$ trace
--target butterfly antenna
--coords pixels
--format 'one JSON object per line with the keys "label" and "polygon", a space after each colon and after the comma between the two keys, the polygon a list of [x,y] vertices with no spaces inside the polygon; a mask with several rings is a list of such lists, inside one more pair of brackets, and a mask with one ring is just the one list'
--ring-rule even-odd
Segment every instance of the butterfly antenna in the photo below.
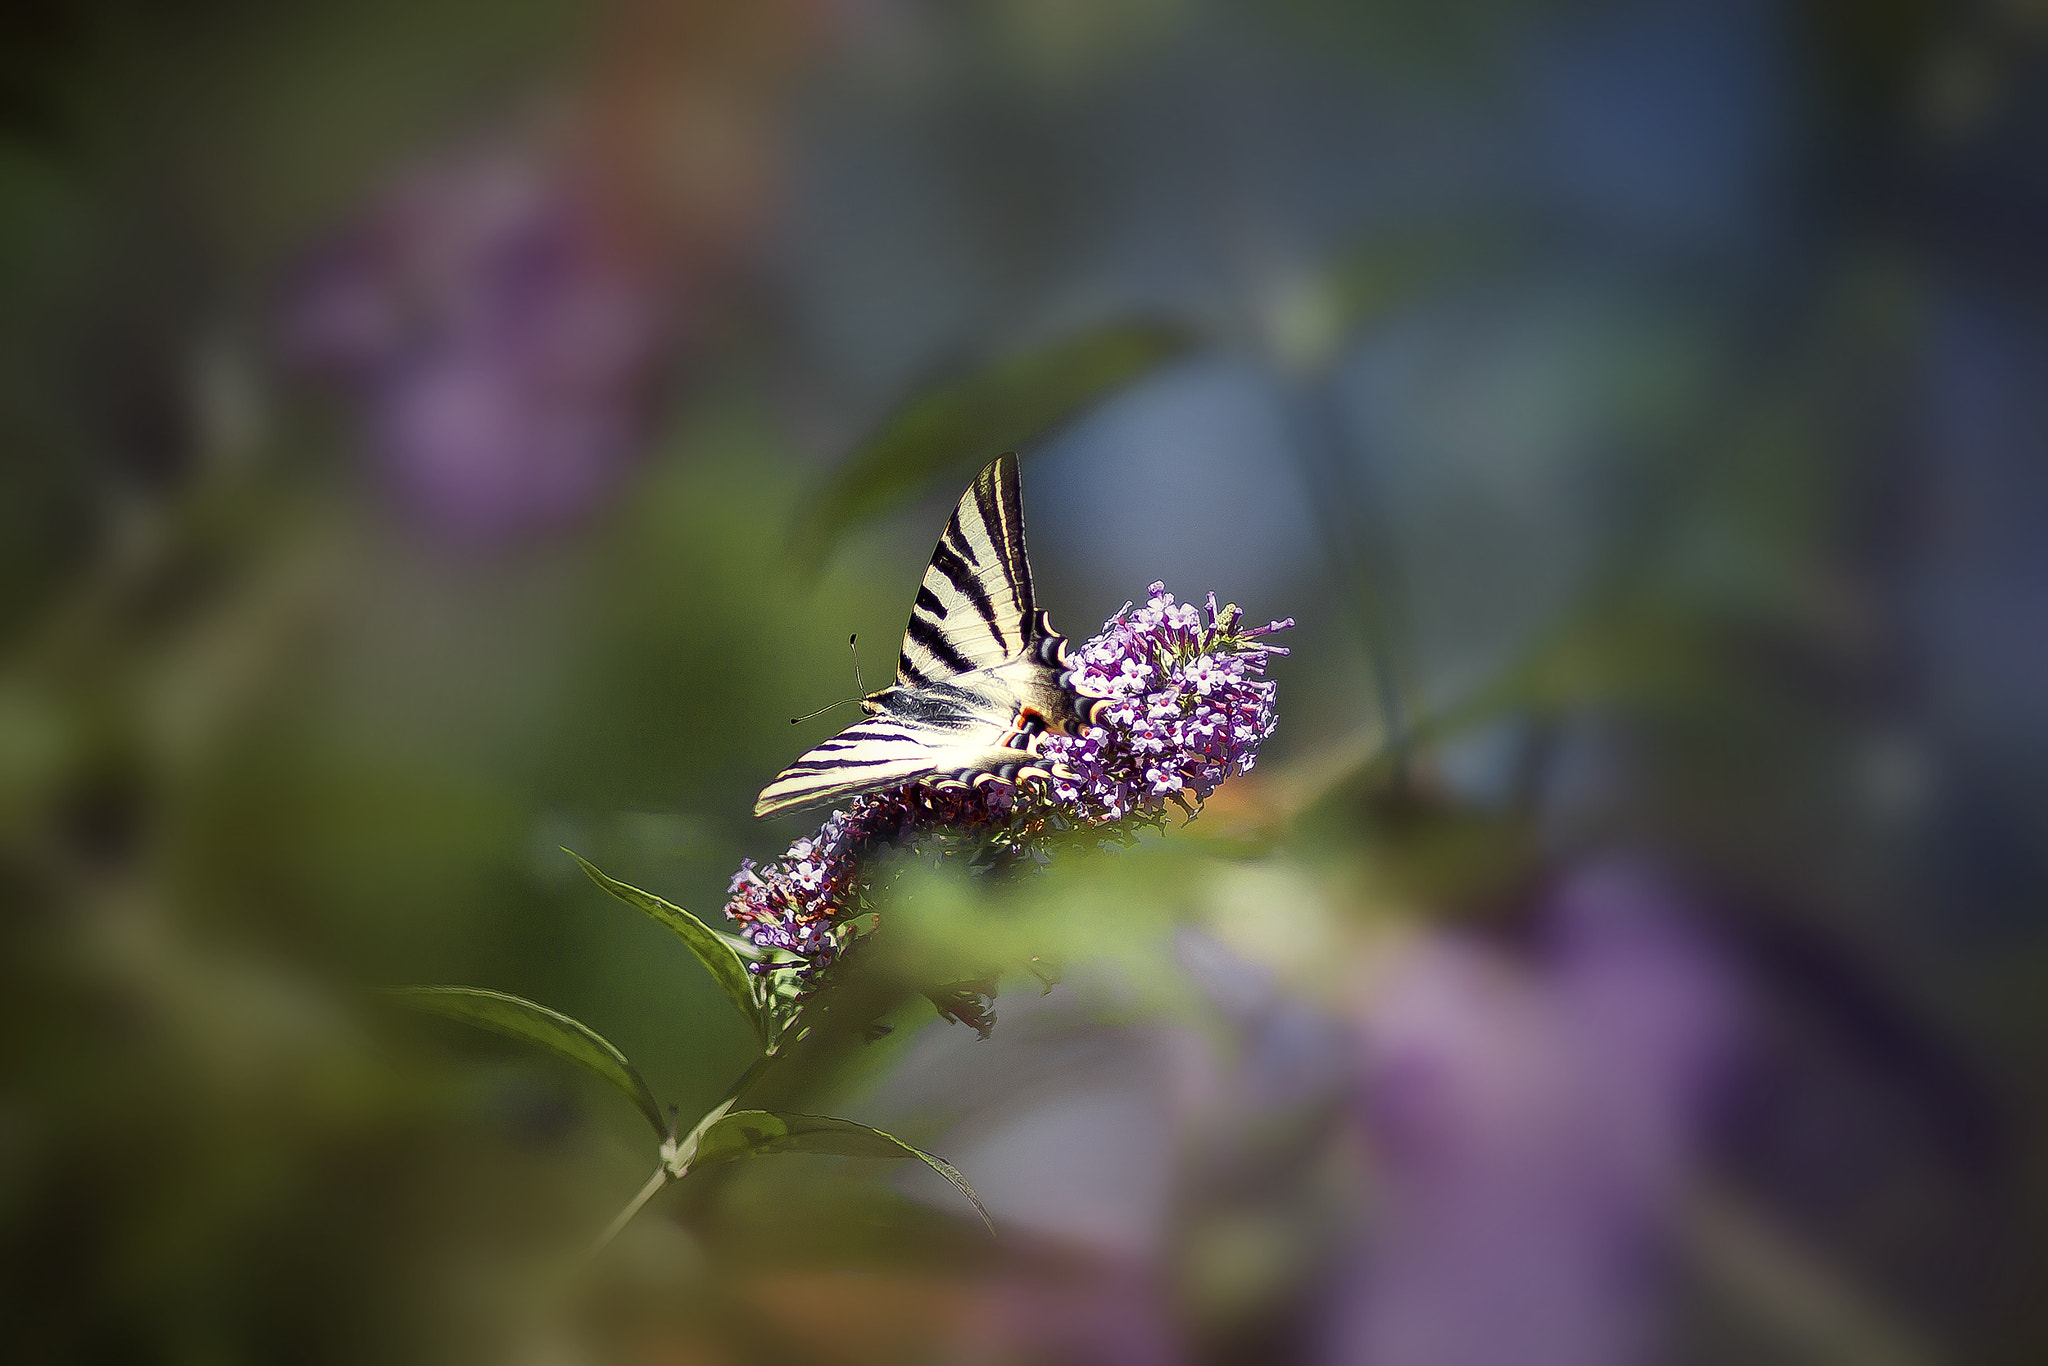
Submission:
{"label": "butterfly antenna", "polygon": [[867,694],[861,676],[856,645],[857,633],[849,636],[849,648],[853,651],[857,685],[860,696],[836,701],[802,716],[791,718],[791,724],[797,724],[815,717],[838,706],[860,701]]}

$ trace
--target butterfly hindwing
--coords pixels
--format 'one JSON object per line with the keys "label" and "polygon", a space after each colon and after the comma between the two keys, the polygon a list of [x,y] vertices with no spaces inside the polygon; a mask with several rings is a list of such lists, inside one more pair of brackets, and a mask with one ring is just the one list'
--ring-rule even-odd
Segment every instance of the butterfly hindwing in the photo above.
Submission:
{"label": "butterfly hindwing", "polygon": [[762,790],[756,802],[757,816],[784,809],[806,806],[908,783],[933,770],[932,748],[915,730],[896,720],[877,717],[856,724],[802,755]]}
{"label": "butterfly hindwing", "polygon": [[1038,738],[1048,730],[1069,729],[1081,703],[1065,680],[1065,642],[1036,607],[1025,545],[1016,456],[1007,453],[982,470],[951,515],[918,590],[905,634],[896,684],[861,700],[870,716],[802,755],[759,794],[756,815],[829,802],[916,782],[1007,782],[1034,771]]}

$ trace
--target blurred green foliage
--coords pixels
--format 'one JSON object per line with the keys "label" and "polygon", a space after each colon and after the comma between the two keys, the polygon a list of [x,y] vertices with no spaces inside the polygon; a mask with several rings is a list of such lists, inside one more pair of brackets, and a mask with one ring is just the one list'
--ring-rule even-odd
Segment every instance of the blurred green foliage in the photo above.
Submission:
{"label": "blurred green foliage", "polygon": [[[372,443],[289,373],[275,317],[304,248],[422,145],[576,99],[667,42],[715,52],[735,85],[763,66],[715,46],[721,7],[331,3],[285,11],[217,3],[15,6],[0,23],[0,523],[0,1214],[7,1355],[22,1360],[531,1360],[576,1349],[623,1360],[906,1360],[970,1341],[982,1287],[1119,1285],[1114,1256],[1045,1235],[988,1240],[936,1173],[862,1159],[944,1153],[1058,1101],[1101,1058],[1157,1045],[1224,1098],[1181,1127],[1125,1135],[1172,1194],[1155,1275],[1205,1360],[1308,1359],[1298,1326],[1375,1191],[1345,1134],[1348,1064],[1321,1062],[1320,1089],[1256,1104],[1215,1077],[1283,1075],[1247,1018],[1345,1020],[1395,946],[1453,929],[1527,938],[1534,889],[1591,850],[1654,849],[1697,878],[1746,971],[1761,1067],[1750,1115],[1674,1218],[1679,1360],[2037,1360],[2048,1330],[2035,1288],[2048,1244],[2040,796],[2026,727],[1943,707],[1926,620],[1958,616],[1927,528],[1964,503],[1921,408],[1959,275],[2034,288],[1992,231],[1946,223],[2038,86],[2040,24],[2029,6],[1763,5],[1795,123],[1742,265],[1687,244],[1658,257],[1546,200],[1503,207],[1469,185],[1551,174],[1512,129],[1460,141],[1602,3],[1240,7],[909,7],[894,28],[806,34],[779,158],[734,180],[770,184],[834,153],[839,122],[882,126],[890,152],[839,174],[947,241],[900,277],[954,281],[934,323],[906,301],[850,359],[821,338],[875,327],[805,295],[800,232],[742,264],[690,238],[690,333],[632,479],[589,521],[495,547],[455,544],[397,506]],[[716,914],[740,858],[770,855],[806,824],[749,820],[754,791],[801,746],[786,717],[846,691],[845,634],[894,640],[934,529],[898,512],[1017,443],[1052,472],[1069,434],[1202,353],[1257,371],[1308,459],[1267,459],[1258,478],[1310,505],[1278,610],[1303,617],[1271,758],[1186,827],[1010,885],[908,869],[843,1016],[708,1142],[791,1155],[717,1166],[663,1196],[581,1280],[563,1270],[650,1170],[649,1139],[598,1080],[390,1008],[375,987],[458,981],[564,1013],[494,1018],[597,1069],[665,1132],[656,1096],[705,1114],[760,1051]],[[1453,183],[1448,205],[1287,199],[1258,178],[1297,159],[1326,190],[1347,177],[1351,84],[1460,112],[1419,154]],[[1235,506],[1176,523],[1149,499],[1182,476],[1165,460],[1130,485],[1028,478],[1034,521],[1086,496],[1237,558]],[[1028,304],[1070,324],[1073,200],[1117,222],[1106,323],[1046,331]],[[1003,964],[1003,1023],[978,1068],[913,983],[976,978]],[[674,163],[737,159],[700,69],[632,86],[682,93]],[[1219,144],[1099,164],[1181,119],[1174,80],[1259,152],[1231,165]],[[910,387],[956,302],[984,366]],[[1040,563],[1046,583],[1110,604],[1142,589]],[[1188,969],[1189,935],[1225,946],[1236,975],[1220,987]],[[1200,288],[1157,305],[1145,291],[1186,253]],[[1047,207],[1012,238],[974,229],[1020,201]],[[865,442],[840,438],[904,388],[911,393]],[[1375,428],[1401,397],[1439,421]],[[920,1069],[986,1084],[918,1095]],[[1303,136],[1258,104],[1312,107]],[[593,888],[564,846],[622,880]],[[1213,272],[1194,239],[1247,259]],[[1988,502],[2025,496],[2000,466]]]}
{"label": "blurred green foliage", "polygon": [[813,574],[848,529],[924,495],[965,485],[992,458],[1046,435],[1096,401],[1186,353],[1195,342],[1189,328],[1143,320],[1109,323],[1002,359],[964,375],[925,384],[842,462],[808,505],[791,540],[791,553],[800,567]]}

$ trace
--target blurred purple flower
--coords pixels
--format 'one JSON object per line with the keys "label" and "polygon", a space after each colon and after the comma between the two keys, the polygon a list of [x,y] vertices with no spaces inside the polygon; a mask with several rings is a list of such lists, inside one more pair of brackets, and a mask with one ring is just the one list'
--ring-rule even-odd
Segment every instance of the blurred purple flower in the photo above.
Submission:
{"label": "blurred purple flower", "polygon": [[287,344],[301,362],[340,381],[358,401],[375,455],[406,507],[436,531],[458,539],[490,540],[576,520],[606,497],[642,448],[651,388],[672,330],[667,274],[582,167],[540,143],[499,139],[432,160],[399,177],[301,276],[286,301]]}
{"label": "blurred purple flower", "polygon": [[1566,879],[1545,908],[1545,940],[1530,966],[1467,938],[1433,935],[1400,962],[1366,1001],[1362,1014],[1361,1122],[1378,1182],[1374,1222],[1343,1276],[1324,1359],[1373,1366],[1469,1366],[1513,1360],[1523,1366],[1606,1366],[1643,1359],[1654,1303],[1656,1256],[1715,1076],[1731,1048],[1737,1012],[1732,985],[1720,961],[1694,929],[1673,886],[1645,868],[1617,863],[1591,866]]}
{"label": "blurred purple flower", "polygon": [[[917,784],[861,796],[767,866],[745,860],[730,884],[726,913],[755,946],[790,956],[783,961],[755,963],[756,973],[792,968],[805,988],[851,943],[880,850],[943,832],[971,839],[997,861],[1044,860],[1047,846],[1081,831],[1103,843],[1129,834],[1131,826],[1161,821],[1167,801],[1201,802],[1228,776],[1252,769],[1260,745],[1276,728],[1276,684],[1263,678],[1266,655],[1288,653],[1258,639],[1294,624],[1291,618],[1245,630],[1240,609],[1208,597],[1208,616],[1153,583],[1145,608],[1126,606],[1074,654],[1073,680],[1084,694],[1113,700],[1083,736],[1049,735],[1039,751],[1052,779],[966,787]],[[992,1018],[957,991],[942,998],[940,1008],[986,1032]]]}

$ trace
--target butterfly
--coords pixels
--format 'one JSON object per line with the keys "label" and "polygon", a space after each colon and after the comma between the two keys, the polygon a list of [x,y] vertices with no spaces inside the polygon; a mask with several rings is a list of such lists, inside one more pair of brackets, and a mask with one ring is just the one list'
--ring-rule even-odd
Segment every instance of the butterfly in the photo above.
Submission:
{"label": "butterfly", "polygon": [[1042,736],[1050,732],[1073,733],[1091,723],[1106,701],[1079,692],[1067,660],[1068,642],[1037,607],[1025,546],[1017,457],[1012,453],[997,457],[973,482],[948,520],[913,602],[894,684],[859,699],[868,716],[805,753],[760,791],[754,814],[764,816],[918,782],[939,787],[1002,784],[1051,776],[1037,761]]}

